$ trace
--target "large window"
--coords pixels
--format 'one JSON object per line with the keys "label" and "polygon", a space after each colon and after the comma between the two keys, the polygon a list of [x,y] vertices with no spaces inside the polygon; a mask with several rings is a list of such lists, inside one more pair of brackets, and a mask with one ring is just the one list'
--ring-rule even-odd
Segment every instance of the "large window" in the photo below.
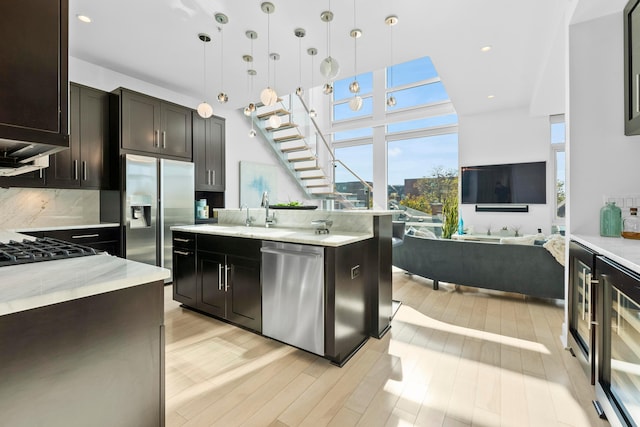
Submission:
{"label": "large window", "polygon": [[[451,198],[457,199],[458,189],[457,179],[458,175],[458,141],[456,133],[447,134],[389,141],[387,145],[388,173],[388,199],[390,208],[406,210],[414,217],[421,217],[429,223],[441,221],[432,218],[441,214],[442,205],[446,199]],[[438,227],[434,225],[434,232],[438,234]]]}
{"label": "large window", "polygon": [[[393,209],[401,209],[406,218],[420,218],[420,222],[431,223],[431,216],[440,214],[442,202],[448,197],[457,197],[458,152],[457,129],[458,118],[445,89],[430,58],[423,57],[371,73],[358,75],[357,79],[360,86],[359,96],[363,98],[362,110],[352,111],[349,107],[349,102],[355,95],[349,91],[349,86],[354,80],[354,76],[335,81],[332,102],[332,127],[335,131],[332,138],[335,156],[366,181],[372,183],[374,176],[374,167],[383,168],[386,162],[387,175],[376,169],[375,178],[384,182],[375,182],[376,200]],[[363,184],[339,164],[335,167],[336,189],[349,194],[357,194]],[[396,103],[390,106],[388,100],[392,95]],[[440,231],[436,224],[434,231]]]}
{"label": "large window", "polygon": [[[336,158],[342,162],[370,186],[373,181],[373,147],[371,143],[366,144],[349,146],[342,148],[335,148],[334,153]],[[343,165],[339,163],[334,168],[336,188],[338,192],[343,193],[350,202],[354,208],[365,208],[371,206],[370,194],[367,187]]]}
{"label": "large window", "polygon": [[565,156],[566,127],[564,119],[564,115],[554,115],[550,117],[550,124],[551,132],[550,137],[553,154],[554,164],[555,188],[554,187],[555,199],[555,222],[563,223],[565,217],[566,191]]}
{"label": "large window", "polygon": [[393,96],[396,102],[392,105],[387,105],[387,111],[393,111],[441,102],[448,101],[449,97],[429,57],[425,57],[388,67],[386,79],[387,97]]}

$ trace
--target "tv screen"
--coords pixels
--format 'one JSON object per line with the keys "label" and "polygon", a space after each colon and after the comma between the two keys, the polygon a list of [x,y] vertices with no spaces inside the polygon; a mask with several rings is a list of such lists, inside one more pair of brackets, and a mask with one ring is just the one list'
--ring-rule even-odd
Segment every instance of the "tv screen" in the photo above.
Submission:
{"label": "tv screen", "polygon": [[462,203],[467,204],[546,204],[546,162],[533,162],[531,163],[524,163],[462,167],[461,178]]}

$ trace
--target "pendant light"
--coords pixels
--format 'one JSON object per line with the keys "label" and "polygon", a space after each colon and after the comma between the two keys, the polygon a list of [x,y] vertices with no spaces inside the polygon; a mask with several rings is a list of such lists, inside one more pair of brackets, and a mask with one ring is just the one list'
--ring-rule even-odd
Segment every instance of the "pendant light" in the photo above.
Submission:
{"label": "pendant light", "polygon": [[340,68],[337,60],[331,57],[330,25],[331,22],[334,16],[330,9],[331,9],[330,0],[329,2],[329,10],[322,12],[320,17],[322,21],[327,23],[327,52],[328,56],[324,59],[322,61],[320,65],[320,70],[321,74],[327,81],[323,87],[323,91],[326,95],[333,93],[333,88],[331,81],[339,74]]}
{"label": "pendant light", "polygon": [[[251,41],[250,55],[244,55],[243,59],[247,64],[248,68],[247,70],[247,74],[249,82],[249,92],[248,97],[250,101],[248,105],[244,109],[244,114],[247,116],[251,116],[256,109],[255,104],[251,101],[253,94],[253,78],[257,73],[253,66],[253,40],[257,39],[258,35],[254,30],[249,30],[244,33]],[[255,136],[255,131],[253,131],[253,135],[249,136]],[[253,128],[253,122],[252,125]]]}
{"label": "pendant light", "polygon": [[301,48],[301,43],[302,39],[307,34],[303,28],[296,28],[294,31],[294,35],[298,38],[299,42],[299,79],[298,86],[295,91],[296,95],[301,96],[305,93],[302,87],[302,71]]}
{"label": "pendant light", "polygon": [[[267,88],[263,89],[260,95],[261,102],[266,106],[274,106],[278,99],[278,96],[275,90],[269,86]],[[268,32],[267,36],[268,46],[268,53],[270,50],[270,15],[275,11],[275,6],[270,2],[262,2],[261,7],[262,11],[267,14],[268,24]],[[268,63],[267,85],[269,85],[270,75],[270,69]],[[270,58],[271,54],[269,53]]]}
{"label": "pendant light", "polygon": [[[393,58],[393,28],[398,22],[398,17],[394,15],[389,15],[385,20],[385,24],[389,26],[390,30],[390,50],[391,64],[388,68],[390,74],[389,79],[390,87],[393,83],[393,69],[394,65]],[[392,93],[389,93],[389,97],[388,97],[386,102],[387,106],[392,107],[396,105],[396,100]]]}
{"label": "pendant light", "polygon": [[309,116],[313,118],[317,117],[317,113],[313,105],[313,100],[314,78],[314,58],[318,53],[316,48],[311,47],[307,49],[308,56],[311,56],[311,89],[309,92]]}
{"label": "pendant light", "polygon": [[222,90],[224,87],[224,37],[223,33],[222,26],[228,23],[228,18],[225,14],[221,13],[215,13],[214,17],[217,23],[221,25],[217,28],[220,34],[221,41],[220,56],[220,65],[221,87],[221,92],[217,96],[218,102],[222,103],[226,103],[228,100],[228,95]]}
{"label": "pendant light", "polygon": [[[357,78],[357,39],[362,36],[362,30],[355,28],[350,32],[350,36],[354,39],[354,80],[349,86],[349,91],[354,94],[354,98],[349,101],[349,108],[353,111],[360,111],[362,107],[363,103],[362,98],[358,95],[360,88]],[[356,0],[354,0],[353,4],[354,8],[354,28],[356,25]]]}
{"label": "pendant light", "polygon": [[[201,40],[203,44],[203,94],[207,95],[206,94],[206,44],[211,41],[211,37],[205,33],[201,33],[197,35],[200,41]],[[213,110],[210,104],[204,101],[197,106],[197,111],[200,117],[207,119],[213,115]]]}
{"label": "pendant light", "polygon": [[[282,123],[281,117],[277,114],[273,113],[269,119],[269,124],[271,128],[275,129],[279,128]],[[270,57],[274,62],[274,87],[277,82],[277,76],[276,72],[277,70],[276,61],[280,60],[280,55],[277,53],[270,53]],[[276,97],[277,100],[277,94]],[[275,90],[274,93],[275,95]]]}

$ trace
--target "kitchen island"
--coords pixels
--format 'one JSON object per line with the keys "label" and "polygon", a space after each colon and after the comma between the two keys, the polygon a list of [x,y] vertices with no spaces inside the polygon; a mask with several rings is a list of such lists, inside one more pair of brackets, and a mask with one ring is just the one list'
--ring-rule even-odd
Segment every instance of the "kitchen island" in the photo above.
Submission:
{"label": "kitchen island", "polygon": [[[168,274],[167,270],[103,254],[0,267],[0,401],[3,424],[14,426],[53,425],[81,425],[104,426],[122,425],[153,426],[164,425],[164,360],[163,283]],[[33,238],[15,233],[0,232],[0,242]]]}
{"label": "kitchen island", "polygon": [[[391,215],[387,213],[297,212],[278,212],[275,227],[264,227],[259,217],[265,211],[257,209],[248,211],[231,210],[219,211],[219,224],[172,227],[175,265],[173,289],[174,298],[185,306],[325,357],[341,367],[371,335],[379,339],[388,329],[391,315]],[[311,224],[320,218],[333,224],[329,232],[317,233]]]}

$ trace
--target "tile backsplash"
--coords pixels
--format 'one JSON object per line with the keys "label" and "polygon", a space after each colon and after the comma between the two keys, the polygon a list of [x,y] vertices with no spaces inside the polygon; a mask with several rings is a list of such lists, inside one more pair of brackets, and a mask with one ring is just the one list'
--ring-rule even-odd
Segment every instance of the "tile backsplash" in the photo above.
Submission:
{"label": "tile backsplash", "polygon": [[70,226],[96,224],[100,223],[100,192],[95,190],[43,189],[15,188],[1,188],[0,193],[0,229],[21,229],[41,227]]}

